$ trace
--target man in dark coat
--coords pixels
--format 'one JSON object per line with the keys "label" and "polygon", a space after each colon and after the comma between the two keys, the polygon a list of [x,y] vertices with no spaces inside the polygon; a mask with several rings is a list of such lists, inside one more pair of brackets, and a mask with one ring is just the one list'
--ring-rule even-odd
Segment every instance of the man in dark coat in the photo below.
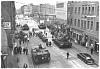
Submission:
{"label": "man in dark coat", "polygon": [[19,52],[21,55],[22,48],[23,47],[19,46]]}
{"label": "man in dark coat", "polygon": [[67,60],[69,57],[69,52],[67,52]]}

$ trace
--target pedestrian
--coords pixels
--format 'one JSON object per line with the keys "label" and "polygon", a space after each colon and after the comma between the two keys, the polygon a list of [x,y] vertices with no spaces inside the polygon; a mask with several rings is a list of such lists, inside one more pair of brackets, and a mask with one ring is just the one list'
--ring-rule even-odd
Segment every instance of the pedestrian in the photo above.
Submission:
{"label": "pedestrian", "polygon": [[67,60],[69,57],[69,52],[67,52]]}
{"label": "pedestrian", "polygon": [[28,43],[29,41],[29,37],[27,37]]}
{"label": "pedestrian", "polygon": [[93,48],[91,48],[91,54],[93,54]]}
{"label": "pedestrian", "polygon": [[28,49],[26,47],[26,55],[28,55]]}
{"label": "pedestrian", "polygon": [[49,43],[49,46],[51,46],[51,40]]}
{"label": "pedestrian", "polygon": [[21,39],[19,39],[19,43],[21,46]]}
{"label": "pedestrian", "polygon": [[46,35],[47,37],[47,32]]}
{"label": "pedestrian", "polygon": [[48,46],[48,42],[46,42],[46,46]]}
{"label": "pedestrian", "polygon": [[20,55],[22,51],[22,47],[20,46],[19,46],[19,51]]}
{"label": "pedestrian", "polygon": [[23,68],[27,68],[28,66],[25,62]]}
{"label": "pedestrian", "polygon": [[40,49],[42,49],[42,45],[40,43],[39,48]]}
{"label": "pedestrian", "polygon": [[25,55],[25,48],[23,48],[23,52]]}

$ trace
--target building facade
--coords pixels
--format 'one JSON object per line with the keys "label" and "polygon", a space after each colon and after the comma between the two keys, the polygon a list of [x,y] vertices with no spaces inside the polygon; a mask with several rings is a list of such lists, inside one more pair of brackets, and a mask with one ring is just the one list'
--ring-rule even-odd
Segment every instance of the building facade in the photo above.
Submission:
{"label": "building facade", "polygon": [[66,23],[67,19],[67,2],[57,2],[56,4],[55,13],[57,21],[58,22],[62,24],[62,23]]}
{"label": "building facade", "polygon": [[70,28],[71,32],[71,35],[75,41],[76,39],[78,43],[83,45],[84,46],[91,48],[91,44],[93,44],[93,47],[96,52],[99,52],[99,47],[98,42],[99,44],[99,37],[98,39],[99,35],[99,2],[97,1],[69,1],[67,5],[68,7],[68,11],[67,15],[68,15],[67,17],[68,21],[67,23],[71,29]]}
{"label": "building facade", "polygon": [[[7,44],[8,46],[6,47],[11,47],[12,49],[13,45],[13,41],[12,34],[14,33],[15,29],[15,17],[16,13],[15,8],[15,2],[13,1],[1,1],[1,15],[2,21],[1,19],[1,24],[2,30],[3,28],[6,32],[7,38]],[[1,31],[1,33],[2,33],[2,32]],[[3,49],[3,51],[4,51],[4,50]]]}
{"label": "building facade", "polygon": [[55,18],[55,6],[54,5],[46,4],[40,4],[40,13],[39,11],[40,15],[40,19],[43,20],[44,20],[45,23],[49,24],[54,22]]}

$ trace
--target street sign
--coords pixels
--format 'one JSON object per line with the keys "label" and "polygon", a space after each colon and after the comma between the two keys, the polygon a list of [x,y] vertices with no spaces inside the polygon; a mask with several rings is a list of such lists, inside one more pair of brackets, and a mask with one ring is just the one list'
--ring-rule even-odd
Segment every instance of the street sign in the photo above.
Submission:
{"label": "street sign", "polygon": [[3,28],[6,29],[11,29],[11,22],[3,22]]}

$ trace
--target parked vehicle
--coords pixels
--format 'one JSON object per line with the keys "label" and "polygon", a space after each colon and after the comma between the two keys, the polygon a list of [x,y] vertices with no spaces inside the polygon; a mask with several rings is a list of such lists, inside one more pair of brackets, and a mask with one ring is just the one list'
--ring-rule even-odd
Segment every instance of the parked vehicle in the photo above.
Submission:
{"label": "parked vehicle", "polygon": [[45,48],[40,49],[39,47],[37,48],[33,48],[31,51],[33,63],[38,64],[48,62],[50,62],[50,58],[51,59],[49,51]]}
{"label": "parked vehicle", "polygon": [[41,24],[37,26],[41,29],[46,29],[46,25],[42,23]]}
{"label": "parked vehicle", "polygon": [[92,58],[89,54],[85,53],[81,53],[77,54],[77,57],[81,60],[87,64],[91,65],[94,64],[94,59],[92,59]]}

